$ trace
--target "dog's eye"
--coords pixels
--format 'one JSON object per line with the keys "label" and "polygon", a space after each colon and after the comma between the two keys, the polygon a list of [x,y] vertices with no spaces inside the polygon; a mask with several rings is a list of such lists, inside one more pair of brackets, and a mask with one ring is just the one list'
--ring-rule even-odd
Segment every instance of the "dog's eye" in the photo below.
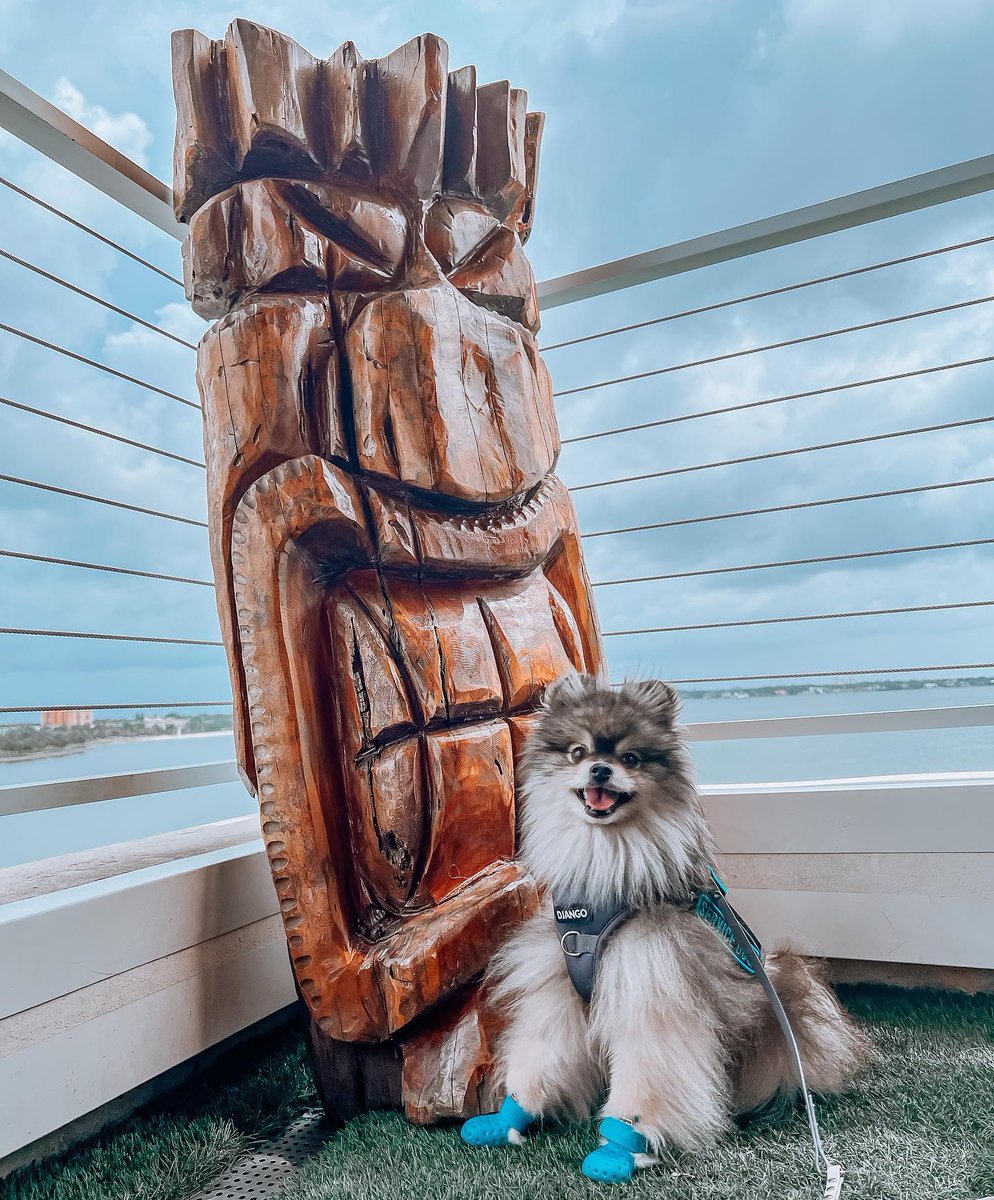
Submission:
{"label": "dog's eye", "polygon": [[579,762],[586,756],[587,752],[586,748],[583,745],[577,744],[570,747],[568,751],[568,757],[573,762]]}
{"label": "dog's eye", "polygon": [[631,751],[623,753],[620,757],[620,762],[627,768],[631,769],[639,766],[641,761],[639,754]]}

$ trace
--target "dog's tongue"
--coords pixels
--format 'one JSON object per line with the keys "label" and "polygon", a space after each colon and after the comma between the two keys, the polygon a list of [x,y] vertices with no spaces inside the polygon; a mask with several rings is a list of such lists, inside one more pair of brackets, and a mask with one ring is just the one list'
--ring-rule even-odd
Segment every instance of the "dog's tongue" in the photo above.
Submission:
{"label": "dog's tongue", "polygon": [[584,796],[586,806],[595,811],[607,811],[615,804],[615,796],[601,787],[587,787]]}

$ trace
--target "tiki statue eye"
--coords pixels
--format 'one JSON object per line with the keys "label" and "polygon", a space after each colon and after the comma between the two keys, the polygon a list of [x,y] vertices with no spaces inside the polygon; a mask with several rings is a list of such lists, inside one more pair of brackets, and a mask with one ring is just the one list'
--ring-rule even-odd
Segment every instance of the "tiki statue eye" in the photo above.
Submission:
{"label": "tiki statue eye", "polygon": [[620,761],[625,768],[632,769],[638,767],[641,761],[640,755],[632,751],[624,752],[620,757]]}
{"label": "tiki statue eye", "polygon": [[571,761],[575,763],[580,761],[587,755],[587,750],[583,745],[575,744],[568,751],[568,756]]}

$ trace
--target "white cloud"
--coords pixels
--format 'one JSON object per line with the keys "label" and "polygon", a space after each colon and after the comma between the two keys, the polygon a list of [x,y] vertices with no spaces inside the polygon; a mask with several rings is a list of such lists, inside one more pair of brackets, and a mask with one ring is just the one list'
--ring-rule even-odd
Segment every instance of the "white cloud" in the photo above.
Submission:
{"label": "white cloud", "polygon": [[623,18],[628,7],[626,0],[594,0],[594,2],[578,3],[571,6],[566,22],[576,33],[588,40],[595,41],[613,27]]}
{"label": "white cloud", "polygon": [[152,134],[143,118],[134,112],[111,113],[101,105],[88,103],[84,95],[73,83],[63,76],[57,80],[51,101],[75,120],[140,165],[147,166],[147,151],[152,141]]}
{"label": "white cloud", "polygon": [[[184,302],[171,302],[156,309],[151,321],[158,327],[191,343],[196,343],[209,325]],[[140,353],[147,348],[153,358],[161,358],[165,350],[172,352],[173,348],[161,340],[161,335],[138,324],[132,324],[126,330],[109,334],[105,343],[108,353],[114,356],[134,350]]]}
{"label": "white cloud", "polygon": [[592,51],[607,52],[608,46],[628,37],[642,38],[663,29],[672,30],[683,27],[697,27],[709,21],[728,0],[574,0],[570,4],[537,6],[527,0],[473,0],[473,5],[481,15],[505,18],[507,32],[502,42],[528,48],[541,61],[559,60],[568,63],[578,41]]}
{"label": "white cloud", "polygon": [[988,0],[948,0],[938,5],[932,0],[847,0],[783,0],[782,17],[785,40],[818,38],[827,34],[841,36],[851,43],[860,43],[872,49],[886,49],[909,37],[928,36],[944,31],[962,31],[965,25],[990,13]]}

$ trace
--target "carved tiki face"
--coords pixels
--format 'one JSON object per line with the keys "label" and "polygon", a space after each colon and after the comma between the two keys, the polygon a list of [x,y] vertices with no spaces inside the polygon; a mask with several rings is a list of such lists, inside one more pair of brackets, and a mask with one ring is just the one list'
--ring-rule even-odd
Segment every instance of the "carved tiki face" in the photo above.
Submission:
{"label": "carved tiki face", "polygon": [[570,503],[553,470],[560,445],[548,372],[537,351],[538,310],[534,277],[521,245],[530,232],[542,115],[526,113],[526,94],[502,82],[477,87],[474,67],[447,73],[445,43],[427,34],[382,59],[363,62],[350,42],[322,61],[279,34],[239,20],[219,42],[187,30],[173,38],[178,118],[175,191],[178,216],[191,224],[184,257],[188,293],[198,313],[218,320],[201,343],[198,378],[204,402],[212,544],[220,613],[232,669],[240,753],[247,779],[257,789],[298,980],[320,1027],[338,1038],[385,1038],[480,970],[504,926],[535,901],[514,864],[514,760],[529,717],[547,683],[567,669],[597,670],[601,650]]}
{"label": "carved tiki face", "polygon": [[[444,42],[425,36],[382,60],[363,63],[348,42],[323,64],[269,31],[238,21],[223,46],[235,102],[229,109],[239,166],[190,186],[181,209],[192,225],[185,271],[194,306],[203,316],[220,317],[259,289],[319,294],[323,327],[335,344],[317,417],[326,455],[383,482],[476,506],[519,497],[540,482],[555,463],[559,443],[549,377],[532,337],[539,319],[534,277],[521,245],[530,229],[542,114],[526,114],[526,94],[502,81],[478,88],[472,66],[446,76]],[[198,208],[227,175],[242,182]],[[190,176],[204,175],[196,152],[187,152]]]}

